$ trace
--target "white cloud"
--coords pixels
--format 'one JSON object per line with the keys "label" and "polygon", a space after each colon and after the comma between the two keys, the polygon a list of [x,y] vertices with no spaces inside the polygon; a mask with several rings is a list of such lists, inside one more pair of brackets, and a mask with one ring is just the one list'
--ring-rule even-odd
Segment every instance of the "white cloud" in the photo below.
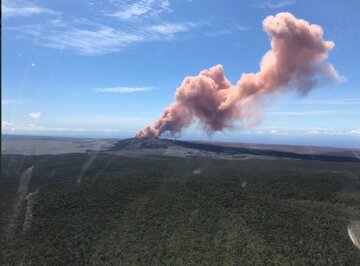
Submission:
{"label": "white cloud", "polygon": [[265,1],[261,1],[251,6],[254,8],[266,8],[275,9],[284,7],[289,6],[295,5],[296,4],[296,0],[282,0],[278,1],[266,0]]}
{"label": "white cloud", "polygon": [[15,131],[14,124],[10,122],[6,121],[2,121],[1,125],[2,131],[12,132]]}
{"label": "white cloud", "polygon": [[28,132],[67,132],[65,131],[72,132],[80,132],[87,131],[87,129],[79,128],[56,127],[50,127],[35,125],[30,123],[26,124],[23,123],[19,124],[15,124],[4,121],[2,121],[2,130],[4,133],[11,132],[25,133]]}
{"label": "white cloud", "polygon": [[247,26],[237,25],[235,27],[236,30],[241,31],[245,31],[250,29],[251,28]]}
{"label": "white cloud", "polygon": [[354,135],[359,135],[360,137],[360,129],[352,129],[354,130],[349,130],[349,134]]}
{"label": "white cloud", "polygon": [[263,135],[273,134],[280,135],[289,135],[296,136],[313,135],[344,136],[355,136],[360,137],[360,129],[340,129],[330,128],[312,127],[298,128],[276,127],[259,127],[261,128],[251,129],[247,130],[248,133],[251,133]]}
{"label": "white cloud", "polygon": [[76,24],[67,24],[65,21],[54,20],[38,25],[26,25],[7,28],[17,32],[22,37],[36,37],[36,44],[52,48],[72,50],[76,53],[83,55],[101,55],[119,51],[131,46],[146,42],[169,40],[173,38],[178,34],[187,32],[198,25],[192,22],[176,23],[167,23],[152,25],[138,26],[131,30],[121,30],[111,27],[86,21]]}
{"label": "white cloud", "polygon": [[11,0],[6,0],[2,2],[2,9],[1,11],[4,18],[18,17],[21,16],[42,15],[58,15],[59,13],[47,8],[41,7],[34,4],[32,4],[27,1],[21,1],[17,0],[9,1]]}
{"label": "white cloud", "polygon": [[4,127],[8,126],[12,126],[13,124],[13,123],[5,121],[2,121],[2,126],[6,126]]}
{"label": "white cloud", "polygon": [[277,134],[278,132],[278,130],[274,129],[269,130],[269,133],[272,134]]}
{"label": "white cloud", "polygon": [[76,28],[71,29],[65,32],[56,32],[48,36],[44,35],[41,37],[44,41],[43,45],[55,48],[63,48],[73,50],[79,54],[88,55],[96,55],[119,51],[123,48],[132,44],[144,41],[144,36],[116,30],[112,28],[103,26],[97,30],[87,30]]}
{"label": "white cloud", "polygon": [[211,32],[205,34],[208,36],[215,37],[225,35],[229,35],[233,33],[233,31],[229,29],[221,29]]}
{"label": "white cloud", "polygon": [[[37,125],[30,123],[15,123],[7,121],[2,121],[2,131],[5,133],[17,132],[18,133],[28,133],[37,132],[41,133],[62,132],[83,132],[92,133],[90,132],[116,133],[127,132],[134,133],[137,129],[146,124],[151,123],[155,117],[128,117],[106,116],[88,116],[84,117],[53,117],[50,123],[46,123],[42,125]],[[314,127],[295,128],[283,127],[260,127],[244,130],[243,132],[248,134],[282,136],[327,136],[360,137],[360,128],[346,129]]]}
{"label": "white cloud", "polygon": [[163,24],[152,25],[147,28],[148,31],[154,34],[159,34],[167,36],[171,36],[177,33],[186,32],[195,27],[196,25],[196,23],[161,23]]}
{"label": "white cloud", "polygon": [[135,2],[131,4],[126,4],[121,6],[119,11],[109,14],[109,16],[115,17],[122,20],[132,20],[140,18],[149,17],[153,17],[157,16],[161,13],[166,12],[171,12],[169,0],[141,0]]}
{"label": "white cloud", "polygon": [[241,32],[249,30],[249,27],[238,25],[234,26],[236,27],[229,27],[216,30],[212,32],[206,33],[207,36],[216,37],[226,35],[235,34],[237,32]]}
{"label": "white cloud", "polygon": [[2,100],[2,105],[7,105],[18,104],[22,104],[26,101],[19,99],[6,99]]}
{"label": "white cloud", "polygon": [[[15,16],[15,14],[33,14],[38,13],[57,14],[57,17],[46,17],[34,24],[20,24],[8,26],[4,29],[12,31],[12,34],[19,38],[27,39],[31,39],[35,45],[43,46],[58,49],[66,49],[82,55],[100,55],[122,51],[123,49],[147,42],[162,41],[168,41],[200,25],[193,22],[168,23],[161,19],[159,14],[171,12],[169,0],[146,0],[126,1],[110,1],[110,7],[113,13],[110,14],[104,10],[99,10],[102,15],[102,23],[97,22],[98,20],[91,21],[81,17],[74,19],[68,19],[65,14],[58,13],[52,10],[37,6],[23,0],[14,0],[14,2],[6,0],[5,9],[10,16]],[[148,18],[139,20],[137,18]],[[119,19],[127,21],[116,21]],[[16,13],[14,8],[16,6]]]}
{"label": "white cloud", "polygon": [[95,132],[102,133],[122,133],[127,132],[132,134],[144,125],[151,123],[156,117],[136,116],[128,116],[124,117],[100,115],[94,115],[92,116],[74,116],[68,117],[64,116],[56,117],[52,117],[47,121],[43,120],[41,126],[37,123],[29,123],[2,121],[2,131],[5,133],[40,133],[44,134],[58,132],[76,132],[91,133]]}
{"label": "white cloud", "polygon": [[102,93],[126,93],[143,92],[150,91],[154,88],[150,87],[110,87],[106,88],[97,88],[96,87],[95,92]]}
{"label": "white cloud", "polygon": [[29,115],[29,117],[35,119],[39,119],[41,116],[41,112],[31,112],[27,115]]}

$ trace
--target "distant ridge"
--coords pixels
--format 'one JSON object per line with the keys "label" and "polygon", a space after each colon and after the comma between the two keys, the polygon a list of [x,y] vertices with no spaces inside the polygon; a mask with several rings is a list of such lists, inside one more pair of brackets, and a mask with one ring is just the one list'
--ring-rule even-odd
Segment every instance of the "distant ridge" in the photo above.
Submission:
{"label": "distant ridge", "polygon": [[167,149],[175,147],[181,147],[181,148],[197,150],[207,152],[211,152],[219,154],[236,155],[241,154],[245,155],[264,156],[282,158],[323,161],[344,162],[360,162],[358,158],[347,156],[341,156],[321,154],[307,154],[292,152],[273,150],[266,150],[229,146],[225,146],[218,144],[194,142],[195,141],[183,141],[170,139],[166,139],[154,137],[142,137],[140,138],[130,138],[121,140],[113,144],[113,146],[107,150],[110,151],[123,151],[146,150]]}

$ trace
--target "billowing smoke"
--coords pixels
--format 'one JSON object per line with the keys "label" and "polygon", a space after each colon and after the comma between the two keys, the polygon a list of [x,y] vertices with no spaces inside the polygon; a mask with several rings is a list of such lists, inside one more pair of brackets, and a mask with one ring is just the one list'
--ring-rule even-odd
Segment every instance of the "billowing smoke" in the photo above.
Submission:
{"label": "billowing smoke", "polygon": [[208,133],[234,128],[235,121],[240,120],[249,126],[254,125],[260,122],[261,102],[265,96],[276,95],[292,90],[297,90],[303,96],[319,84],[336,81],[341,79],[333,66],[326,61],[328,53],[334,46],[334,42],[323,40],[323,31],[320,26],[311,24],[304,20],[295,18],[291,13],[280,13],[275,16],[269,16],[263,22],[264,31],[269,35],[271,42],[271,48],[263,57],[260,63],[260,72],[254,73],[242,74],[240,79],[235,86],[225,77],[222,65],[218,65],[206,70],[201,71],[199,75],[186,77],[176,92],[175,101],[166,108],[159,119],[137,132],[136,137],[151,137],[158,136],[168,131],[173,135],[180,132],[184,127],[188,127],[197,119]]}

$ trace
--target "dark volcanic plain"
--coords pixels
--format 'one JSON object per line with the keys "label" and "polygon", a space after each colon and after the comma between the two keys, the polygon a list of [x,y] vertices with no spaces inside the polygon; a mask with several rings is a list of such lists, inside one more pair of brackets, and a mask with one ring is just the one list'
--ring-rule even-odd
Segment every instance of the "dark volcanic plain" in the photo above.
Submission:
{"label": "dark volcanic plain", "polygon": [[0,264],[5,265],[236,265],[356,265],[360,260],[360,251],[356,246],[360,232],[360,171],[359,150],[250,144],[189,142],[154,138],[115,140],[74,139],[66,138],[7,137],[2,139],[2,158],[0,188],[1,236]]}

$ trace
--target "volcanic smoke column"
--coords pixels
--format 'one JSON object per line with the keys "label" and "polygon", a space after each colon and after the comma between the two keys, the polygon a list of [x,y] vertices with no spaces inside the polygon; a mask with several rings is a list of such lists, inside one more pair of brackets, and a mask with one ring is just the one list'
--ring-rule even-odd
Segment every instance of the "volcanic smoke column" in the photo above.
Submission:
{"label": "volcanic smoke column", "polygon": [[152,137],[159,136],[168,130],[172,135],[180,132],[183,128],[191,125],[196,119],[204,126],[204,130],[210,133],[221,130],[234,128],[234,121],[243,120],[247,125],[260,123],[257,119],[262,110],[260,104],[263,97],[267,95],[279,95],[291,90],[297,90],[302,96],[318,85],[330,82],[339,81],[340,77],[332,65],[326,62],[328,53],[334,46],[334,42],[323,40],[323,31],[320,26],[311,24],[304,20],[295,18],[291,13],[280,13],[275,16],[268,16],[263,22],[264,31],[269,35],[271,42],[271,48],[263,57],[260,63],[260,72],[254,73],[242,74],[236,85],[233,85],[225,78],[222,65],[218,65],[206,70],[201,71],[198,76],[185,77],[180,87],[177,89],[174,102],[166,107],[159,119],[137,132],[136,137]]}

